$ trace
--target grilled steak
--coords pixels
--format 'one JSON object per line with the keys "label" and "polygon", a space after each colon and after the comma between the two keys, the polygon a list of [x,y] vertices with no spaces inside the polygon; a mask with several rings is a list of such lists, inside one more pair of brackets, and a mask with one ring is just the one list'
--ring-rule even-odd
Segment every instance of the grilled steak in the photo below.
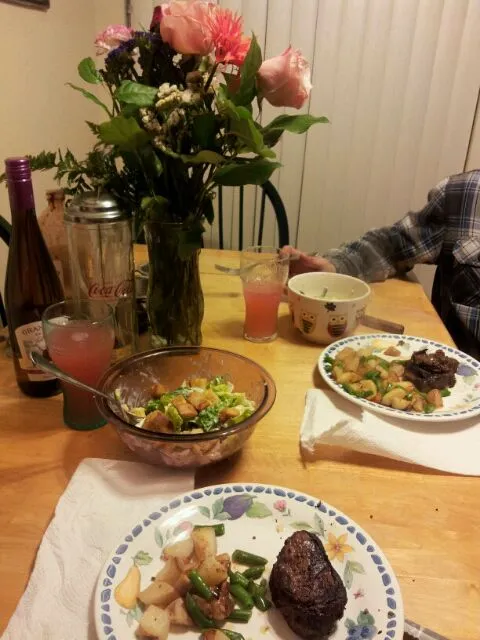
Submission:
{"label": "grilled steak", "polygon": [[458,365],[458,361],[445,355],[442,350],[438,350],[429,355],[425,349],[413,353],[410,360],[406,363],[404,375],[405,379],[413,383],[417,389],[423,392],[427,392],[433,389],[443,389],[455,386],[455,375]]}
{"label": "grilled steak", "polygon": [[283,615],[291,629],[302,638],[320,640],[326,638],[334,629],[337,621],[342,618],[347,601],[346,590],[339,576],[332,566],[320,540],[316,535],[303,530],[296,532],[287,539],[273,567],[269,584],[273,602]]}

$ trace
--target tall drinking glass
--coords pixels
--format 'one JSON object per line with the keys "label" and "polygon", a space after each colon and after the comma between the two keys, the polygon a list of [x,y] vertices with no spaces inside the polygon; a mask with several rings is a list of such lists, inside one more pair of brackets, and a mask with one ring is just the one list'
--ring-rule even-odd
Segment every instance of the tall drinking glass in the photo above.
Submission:
{"label": "tall drinking glass", "polygon": [[[57,366],[81,381],[95,387],[112,360],[115,333],[113,312],[109,304],[101,300],[71,300],[52,305],[45,310],[42,318],[43,328],[49,356]],[[104,425],[105,421],[98,412],[93,395],[70,384],[61,382],[64,398],[63,416],[66,425],[76,430],[90,430]]]}
{"label": "tall drinking glass", "polygon": [[240,267],[240,275],[242,280],[245,305],[244,337],[248,340],[254,342],[271,342],[277,337],[278,315],[278,310],[283,290],[288,278],[289,264],[289,256],[280,256],[280,249],[272,246],[257,246],[248,247],[241,252]]}

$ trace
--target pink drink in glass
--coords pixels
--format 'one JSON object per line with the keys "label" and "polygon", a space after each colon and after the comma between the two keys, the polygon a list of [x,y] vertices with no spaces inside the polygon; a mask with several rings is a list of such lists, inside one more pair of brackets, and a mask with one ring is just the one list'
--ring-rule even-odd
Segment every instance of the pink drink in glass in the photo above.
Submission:
{"label": "pink drink in glass", "polygon": [[[95,387],[103,374],[110,364],[114,345],[114,335],[112,327],[108,325],[96,325],[88,320],[71,320],[65,325],[59,325],[50,330],[47,337],[49,355],[57,366],[81,381]],[[105,423],[97,409],[94,396],[67,383],[62,383],[64,394],[64,415],[65,421],[69,426],[79,429],[88,429],[97,427]]]}
{"label": "pink drink in glass", "polygon": [[245,312],[244,335],[247,339],[259,342],[273,340],[277,335],[277,329],[278,309],[283,290],[283,284],[280,282],[261,282],[251,281],[243,283],[243,288],[245,303]]}

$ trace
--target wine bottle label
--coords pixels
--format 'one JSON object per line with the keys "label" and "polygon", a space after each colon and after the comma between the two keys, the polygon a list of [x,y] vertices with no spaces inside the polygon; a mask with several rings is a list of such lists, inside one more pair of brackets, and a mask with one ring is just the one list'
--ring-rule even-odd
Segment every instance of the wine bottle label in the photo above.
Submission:
{"label": "wine bottle label", "polygon": [[57,273],[62,286],[63,289],[65,285],[64,281],[63,268],[62,261],[58,259],[54,259],[53,262],[55,269]]}
{"label": "wine bottle label", "polygon": [[15,335],[17,340],[20,352],[20,357],[19,362],[20,366],[27,374],[28,379],[33,382],[36,381],[46,381],[55,379],[54,376],[45,373],[34,366],[30,358],[30,352],[36,351],[48,357],[48,353],[46,353],[46,345],[42,328],[42,324],[39,320],[18,327],[15,331]]}

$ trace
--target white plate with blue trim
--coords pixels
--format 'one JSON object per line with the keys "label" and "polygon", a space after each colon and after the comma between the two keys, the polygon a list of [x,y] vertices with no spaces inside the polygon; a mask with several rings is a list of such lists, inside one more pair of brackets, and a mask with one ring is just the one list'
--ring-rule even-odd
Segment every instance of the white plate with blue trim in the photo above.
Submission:
{"label": "white plate with blue trim", "polygon": [[[346,515],[318,499],[286,488],[257,484],[227,484],[209,487],[184,494],[148,514],[120,539],[118,544],[110,554],[100,574],[95,596],[95,622],[99,640],[137,640],[136,632],[142,612],[139,605],[128,610],[118,604],[115,597],[115,590],[134,563],[138,566],[141,576],[141,588],[145,588],[162,566],[161,554],[164,546],[188,536],[193,526],[220,523],[225,524],[225,534],[217,539],[219,553],[243,549],[265,557],[268,561],[264,576],[268,578],[272,566],[286,539],[297,530],[304,529],[316,533],[320,538],[336,570],[345,584],[348,600],[344,615],[328,640],[403,640],[404,614],[401,592],[395,575],[383,552],[364,530]],[[227,623],[226,628],[240,632],[246,640],[295,640],[299,637],[290,630],[279,611],[273,608],[265,613],[255,610],[248,624]],[[199,640],[200,630],[176,628],[168,637],[186,640]]]}
{"label": "white plate with blue trim", "polygon": [[[466,419],[480,414],[480,362],[460,351],[449,346],[428,339],[410,336],[400,336],[396,334],[367,334],[344,338],[329,345],[322,353],[318,362],[318,366],[321,376],[330,387],[346,399],[368,410],[385,415],[406,420],[429,422],[448,422]],[[369,347],[373,347],[373,354],[388,360],[409,359],[414,352],[425,348],[429,353],[441,348],[447,356],[457,359],[459,363],[456,375],[456,385],[450,389],[451,395],[443,399],[443,407],[435,410],[431,413],[420,413],[413,411],[405,411],[382,405],[364,398],[358,398],[348,393],[332,377],[328,366],[329,358],[333,359],[344,347],[350,347],[356,350]],[[396,347],[400,352],[399,356],[385,356],[384,351],[392,346]]]}

